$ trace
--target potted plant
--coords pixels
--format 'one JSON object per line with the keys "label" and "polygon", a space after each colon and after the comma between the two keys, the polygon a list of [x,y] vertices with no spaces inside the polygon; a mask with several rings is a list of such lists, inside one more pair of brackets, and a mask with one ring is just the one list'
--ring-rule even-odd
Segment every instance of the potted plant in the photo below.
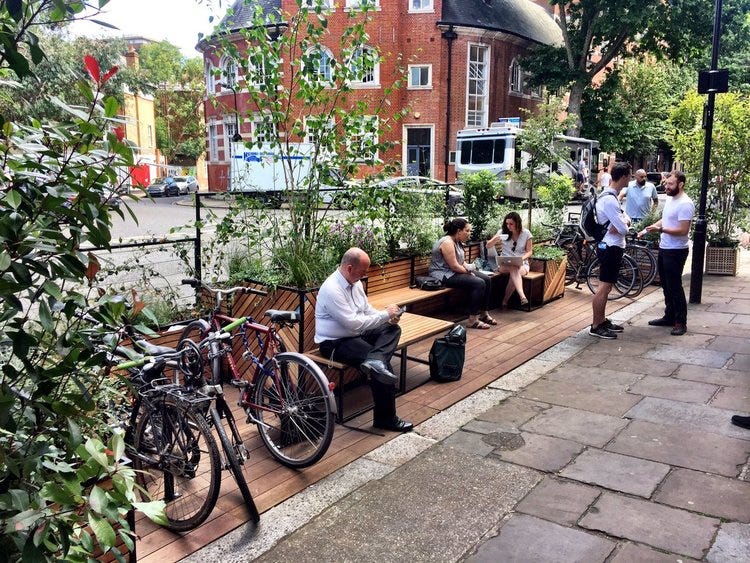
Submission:
{"label": "potted plant", "polygon": [[532,259],[530,265],[530,270],[544,272],[544,286],[542,302],[545,303],[563,296],[565,287],[565,274],[567,263],[565,252],[563,249],[552,245],[535,245],[533,249]]}
{"label": "potted plant", "polygon": [[[737,271],[739,250],[738,243],[740,227],[746,225],[748,218],[747,205],[750,200],[750,140],[746,132],[750,124],[750,95],[735,92],[730,92],[717,97],[715,107],[709,180],[708,185],[706,217],[708,221],[706,259],[706,273],[736,275]],[[703,98],[694,92],[688,92],[670,116],[673,131],[674,145],[677,158],[684,163],[690,180],[688,190],[695,197],[698,192],[698,182],[704,153]]]}

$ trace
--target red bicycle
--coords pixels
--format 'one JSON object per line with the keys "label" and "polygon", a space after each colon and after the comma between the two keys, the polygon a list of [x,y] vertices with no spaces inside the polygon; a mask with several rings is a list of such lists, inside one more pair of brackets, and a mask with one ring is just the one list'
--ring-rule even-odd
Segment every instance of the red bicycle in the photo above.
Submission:
{"label": "red bicycle", "polygon": [[[220,312],[224,297],[237,293],[266,294],[244,286],[218,290],[199,280],[186,278],[182,283],[197,289],[202,288],[214,295],[215,304],[207,319],[193,321],[183,330],[181,341],[188,339],[196,343],[204,356],[207,381],[219,388],[226,381],[240,392],[239,403],[247,415],[247,422],[256,423],[260,437],[272,455],[281,463],[293,468],[307,467],[321,459],[329,447],[333,434],[336,406],[331,385],[317,364],[303,354],[286,351],[275,325],[290,326],[299,322],[299,314],[294,311],[269,310],[264,313],[271,321],[270,326],[263,325],[248,317],[234,318]],[[238,338],[242,341],[242,358],[251,363],[250,373],[242,374],[232,353],[232,341]],[[229,426],[230,434],[241,441],[231,411],[224,400],[216,402],[220,413]],[[242,455],[245,446],[240,443],[237,448]],[[223,392],[214,395],[223,397]]]}

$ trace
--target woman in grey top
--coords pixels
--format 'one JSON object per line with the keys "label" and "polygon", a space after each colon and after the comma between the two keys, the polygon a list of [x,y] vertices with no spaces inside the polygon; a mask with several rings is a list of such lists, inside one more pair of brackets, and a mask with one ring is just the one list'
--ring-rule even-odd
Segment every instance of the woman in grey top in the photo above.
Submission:
{"label": "woman in grey top", "polygon": [[501,241],[501,256],[514,257],[520,257],[523,261],[521,265],[503,264],[499,266],[497,271],[501,273],[508,273],[510,277],[502,303],[503,308],[507,308],[509,300],[514,290],[518,293],[521,305],[525,306],[529,303],[523,289],[522,276],[529,272],[529,260],[533,253],[532,244],[532,235],[530,231],[522,227],[522,221],[520,215],[516,212],[510,212],[505,216],[501,230],[486,243],[488,259],[493,251],[496,255],[495,245]]}
{"label": "woman in grey top", "polygon": [[465,256],[462,243],[468,240],[471,233],[471,226],[464,218],[456,218],[445,223],[443,229],[446,235],[438,240],[433,247],[431,255],[431,264],[428,272],[430,276],[441,280],[444,286],[463,289],[467,292],[469,300],[469,318],[467,328],[488,329],[497,323],[487,312],[490,294],[491,280],[488,276],[476,270],[475,265],[465,263]]}

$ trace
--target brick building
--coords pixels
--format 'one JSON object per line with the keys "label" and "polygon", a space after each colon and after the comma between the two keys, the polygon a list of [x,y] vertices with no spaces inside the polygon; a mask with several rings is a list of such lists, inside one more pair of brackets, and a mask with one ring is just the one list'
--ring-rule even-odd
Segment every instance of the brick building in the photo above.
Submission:
{"label": "brick building", "polygon": [[[541,99],[541,89],[530,89],[524,82],[524,74],[517,61],[527,48],[535,44],[561,43],[561,32],[546,1],[518,0],[377,0],[377,8],[366,28],[372,44],[384,57],[380,65],[356,86],[360,99],[372,100],[395,81],[396,54],[400,55],[408,75],[407,85],[389,97],[391,115],[408,108],[407,115],[384,135],[398,143],[391,153],[380,158],[401,161],[403,174],[428,176],[449,181],[456,179],[452,160],[458,130],[468,127],[484,127],[501,117],[520,116],[520,108],[533,108]],[[226,60],[209,39],[198,44],[205,60],[208,94],[216,96],[217,104],[207,98],[205,108],[207,128],[209,188],[214,191],[224,191],[227,185],[230,140],[236,133],[235,98],[239,115],[245,116],[247,100],[241,81],[233,92],[212,75],[215,68],[225,70]],[[337,57],[338,38],[347,24],[347,7],[359,4],[359,0],[322,0],[328,4],[328,26],[332,39],[329,51],[331,57]],[[233,6],[230,31],[239,29],[250,20],[252,7],[239,0]],[[255,0],[267,12],[289,13],[296,9],[295,0]],[[241,137],[248,139],[256,133],[251,119],[243,118],[239,124]],[[277,31],[284,33],[283,23]]]}

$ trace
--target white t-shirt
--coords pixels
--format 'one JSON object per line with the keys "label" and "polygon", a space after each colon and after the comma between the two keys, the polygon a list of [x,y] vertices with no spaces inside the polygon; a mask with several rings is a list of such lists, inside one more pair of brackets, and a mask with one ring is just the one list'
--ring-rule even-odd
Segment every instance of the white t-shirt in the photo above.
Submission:
{"label": "white t-shirt", "polygon": [[611,175],[607,172],[606,171],[601,174],[600,182],[602,189],[607,189],[610,185],[611,179]]}
{"label": "white t-shirt", "polygon": [[[662,227],[667,229],[678,228],[681,221],[692,220],[695,212],[694,204],[690,197],[683,192],[679,197],[668,197],[665,203],[661,218]],[[660,239],[660,249],[679,249],[688,248],[689,242],[689,233],[684,235],[674,235],[662,232]]]}

